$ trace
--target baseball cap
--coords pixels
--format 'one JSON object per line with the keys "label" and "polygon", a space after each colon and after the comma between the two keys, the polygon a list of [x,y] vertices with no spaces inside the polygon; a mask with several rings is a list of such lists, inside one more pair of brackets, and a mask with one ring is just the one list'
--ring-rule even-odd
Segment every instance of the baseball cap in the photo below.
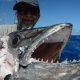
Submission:
{"label": "baseball cap", "polygon": [[22,7],[31,7],[39,9],[39,5],[37,0],[16,0],[16,4],[14,5],[13,10],[17,10]]}

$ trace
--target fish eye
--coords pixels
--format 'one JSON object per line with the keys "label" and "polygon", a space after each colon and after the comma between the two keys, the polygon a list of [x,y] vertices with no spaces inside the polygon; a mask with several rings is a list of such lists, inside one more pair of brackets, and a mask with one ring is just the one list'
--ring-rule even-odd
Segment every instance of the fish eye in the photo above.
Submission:
{"label": "fish eye", "polygon": [[19,43],[20,39],[20,38],[17,34],[12,40],[12,44],[14,47]]}

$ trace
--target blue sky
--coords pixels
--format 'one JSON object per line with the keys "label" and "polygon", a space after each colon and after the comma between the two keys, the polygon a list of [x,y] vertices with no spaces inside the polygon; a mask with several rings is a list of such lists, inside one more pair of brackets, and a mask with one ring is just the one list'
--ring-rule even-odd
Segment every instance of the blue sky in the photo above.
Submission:
{"label": "blue sky", "polygon": [[64,23],[62,22],[66,23],[64,22],[69,22],[73,24],[73,33],[71,34],[75,34],[80,35],[80,0],[38,0],[40,1],[39,4],[40,2],[41,13],[41,17],[37,25],[38,25],[42,24],[43,26],[48,25],[59,23]]}
{"label": "blue sky", "polygon": [[15,4],[15,0],[0,0],[0,24],[13,24],[15,21],[15,16],[16,18],[15,13],[13,10],[13,5]]}
{"label": "blue sky", "polygon": [[[73,29],[72,34],[75,34],[80,35],[80,0],[39,0],[39,3],[41,12],[41,16],[37,24],[35,25],[38,26],[46,26],[55,24],[60,23],[68,23],[66,22],[71,23],[73,24]],[[16,18],[15,13],[12,9],[13,5],[15,4],[15,0],[0,0],[0,10],[2,10],[0,14],[0,24],[13,23],[15,23],[16,20],[14,19]]]}

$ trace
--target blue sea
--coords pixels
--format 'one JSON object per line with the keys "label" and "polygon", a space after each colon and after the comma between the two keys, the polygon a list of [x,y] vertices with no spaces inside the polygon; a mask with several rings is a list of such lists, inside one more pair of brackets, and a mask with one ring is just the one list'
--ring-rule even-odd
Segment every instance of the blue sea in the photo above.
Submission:
{"label": "blue sea", "polygon": [[61,61],[63,61],[67,59],[68,61],[76,59],[74,60],[80,60],[80,35],[72,35],[69,40],[62,53],[61,54]]}

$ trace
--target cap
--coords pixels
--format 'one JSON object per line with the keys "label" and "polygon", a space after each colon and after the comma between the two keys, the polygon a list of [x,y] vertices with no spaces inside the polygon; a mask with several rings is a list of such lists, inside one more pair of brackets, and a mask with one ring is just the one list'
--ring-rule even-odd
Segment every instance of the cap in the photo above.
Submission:
{"label": "cap", "polygon": [[[31,5],[37,7],[39,7],[38,1],[36,0],[16,0],[17,3],[14,5],[13,10],[17,10],[20,6],[26,6],[26,5],[31,6]],[[23,4],[24,4],[25,5],[23,5]]]}

